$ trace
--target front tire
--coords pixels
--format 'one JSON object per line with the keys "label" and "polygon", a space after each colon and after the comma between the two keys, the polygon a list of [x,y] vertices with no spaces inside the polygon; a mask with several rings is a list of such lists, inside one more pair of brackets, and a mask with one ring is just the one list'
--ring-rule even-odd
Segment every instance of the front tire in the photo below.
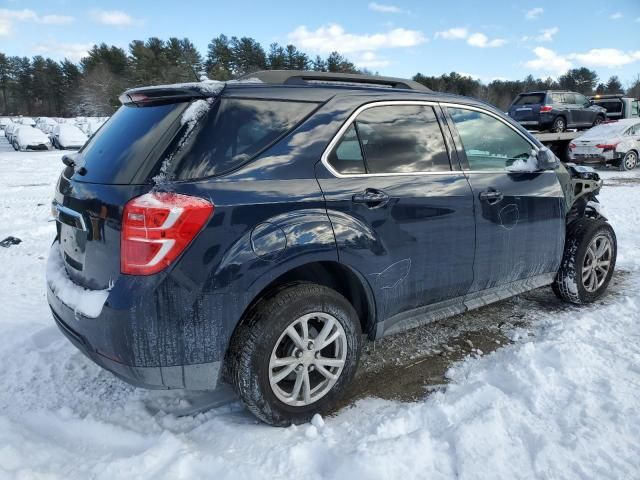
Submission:
{"label": "front tire", "polygon": [[560,268],[552,285],[553,290],[557,297],[570,303],[579,304],[591,303],[603,295],[606,290],[614,272],[617,254],[617,240],[613,228],[603,219],[582,218],[573,222],[568,229],[563,259]]}
{"label": "front tire", "polygon": [[620,171],[627,171],[632,170],[637,167],[638,161],[638,153],[632,150],[632,151],[627,152],[623,159],[619,161],[618,167]]}
{"label": "front tire", "polygon": [[594,120],[592,127],[598,126],[599,125],[603,123],[604,119],[605,118],[600,115],[598,115]]}
{"label": "front tire", "polygon": [[234,336],[227,361],[229,375],[232,386],[251,412],[263,421],[271,425],[284,426],[308,422],[315,413],[328,414],[345,392],[356,372],[361,346],[361,333],[359,319],[352,305],[341,295],[332,289],[312,283],[295,283],[281,288],[272,295],[260,301],[250,312]]}

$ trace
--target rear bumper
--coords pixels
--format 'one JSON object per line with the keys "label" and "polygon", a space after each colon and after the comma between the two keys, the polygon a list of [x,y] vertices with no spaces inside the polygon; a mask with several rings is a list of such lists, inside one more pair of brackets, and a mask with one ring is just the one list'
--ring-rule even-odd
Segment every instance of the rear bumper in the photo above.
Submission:
{"label": "rear bumper", "polygon": [[610,152],[596,153],[578,154],[570,153],[570,158],[573,162],[581,164],[603,165],[617,161],[623,157],[619,153],[612,151],[608,151]]}
{"label": "rear bumper", "polygon": [[[51,309],[55,321],[59,329],[72,344],[93,362],[112,373],[124,381],[137,387],[152,389],[178,389],[201,390],[213,390],[219,385],[222,363],[221,361],[201,364],[172,366],[141,367],[128,365],[109,358],[95,350],[93,346],[89,344],[85,338],[66,323],[52,305],[50,300]],[[83,319],[87,321],[96,319]]]}
{"label": "rear bumper", "polygon": [[47,299],[56,323],[65,336],[83,353],[94,362],[127,382],[137,386],[156,389],[183,388],[193,390],[213,390],[219,385],[226,344],[221,343],[220,326],[208,315],[202,315],[201,307],[206,311],[216,311],[209,298],[190,294],[167,278],[122,276],[109,292],[105,303],[93,319],[64,303],[51,288],[51,279],[47,278]]}

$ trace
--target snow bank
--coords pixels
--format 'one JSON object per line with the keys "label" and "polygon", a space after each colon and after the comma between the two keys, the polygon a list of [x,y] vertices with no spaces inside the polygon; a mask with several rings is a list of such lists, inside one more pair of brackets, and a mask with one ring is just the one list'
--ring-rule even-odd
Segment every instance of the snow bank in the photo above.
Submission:
{"label": "snow bank", "polygon": [[47,281],[54,294],[66,305],[77,313],[90,318],[97,318],[100,314],[108,296],[109,290],[88,290],[76,284],[67,276],[64,264],[58,247],[58,243],[54,243],[51,248],[49,254],[46,271],[46,275]]}

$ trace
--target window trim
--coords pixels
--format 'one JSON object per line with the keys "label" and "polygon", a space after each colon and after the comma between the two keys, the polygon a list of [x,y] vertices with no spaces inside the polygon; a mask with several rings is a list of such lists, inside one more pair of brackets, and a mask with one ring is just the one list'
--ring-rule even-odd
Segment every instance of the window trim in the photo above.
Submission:
{"label": "window trim", "polygon": [[[450,122],[455,130],[454,138],[460,138],[458,130],[447,109],[450,108],[456,108],[476,111],[490,116],[501,122],[513,130],[517,134],[530,144],[533,150],[535,150],[536,154],[540,151],[540,147],[535,144],[535,143],[516,127],[498,115],[485,109],[469,105],[446,102],[439,103],[442,107],[446,107],[445,112],[448,122]],[[458,151],[464,153],[464,165],[461,170],[465,173],[518,173],[516,172],[511,172],[505,168],[501,170],[472,170],[463,147],[464,146],[455,144]],[[539,172],[544,174],[544,171]]]}
{"label": "window trim", "polygon": [[[442,103],[435,101],[409,100],[389,100],[387,101],[378,101],[365,104],[360,106],[350,115],[331,140],[321,156],[321,161],[330,173],[337,178],[351,178],[374,177],[399,176],[432,175],[437,175],[462,174],[462,170],[457,170],[453,168],[454,163],[453,158],[453,154],[447,141],[442,120],[438,114],[438,109]],[[364,111],[371,108],[382,106],[396,106],[398,105],[413,105],[430,106],[434,109],[434,113],[440,129],[447,154],[449,159],[451,170],[447,171],[427,172],[412,172],[408,173],[402,172],[375,173],[353,174],[344,174],[340,173],[333,168],[329,162],[329,155],[351,124],[355,124],[356,118]]]}

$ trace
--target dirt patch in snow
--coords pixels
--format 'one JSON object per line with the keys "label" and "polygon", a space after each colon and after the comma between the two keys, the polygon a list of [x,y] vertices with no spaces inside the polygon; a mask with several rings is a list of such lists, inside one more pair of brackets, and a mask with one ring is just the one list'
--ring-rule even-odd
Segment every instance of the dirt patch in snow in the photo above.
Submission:
{"label": "dirt patch in snow", "polygon": [[[544,287],[491,305],[372,342],[367,342],[364,346],[359,369],[355,379],[340,407],[345,407],[362,398],[372,397],[409,402],[417,401],[446,386],[447,380],[446,373],[453,364],[468,356],[477,357],[488,354],[512,342],[512,339],[532,335],[534,323],[540,312],[559,313],[574,309],[579,315],[579,308],[556,299],[550,288]],[[599,303],[606,305],[616,301],[620,288],[631,274],[626,270],[616,270],[607,294]]]}

